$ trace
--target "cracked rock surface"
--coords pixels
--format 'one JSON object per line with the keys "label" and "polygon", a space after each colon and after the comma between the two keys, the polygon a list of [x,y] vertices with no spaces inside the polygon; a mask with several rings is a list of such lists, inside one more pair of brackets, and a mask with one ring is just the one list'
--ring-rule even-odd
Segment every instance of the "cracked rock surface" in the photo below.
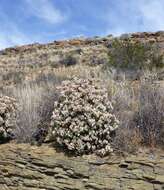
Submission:
{"label": "cracked rock surface", "polygon": [[44,145],[40,147],[32,146],[23,144],[17,145],[11,143],[9,144],[1,145],[0,148],[1,152],[0,157],[0,189],[3,190],[53,190],[164,190],[164,154],[162,153],[152,156],[150,154],[140,155],[136,156],[132,155],[125,158],[118,156],[113,156],[105,158],[97,157],[93,155],[80,157],[73,157],[67,156],[62,153],[57,152],[52,148]]}

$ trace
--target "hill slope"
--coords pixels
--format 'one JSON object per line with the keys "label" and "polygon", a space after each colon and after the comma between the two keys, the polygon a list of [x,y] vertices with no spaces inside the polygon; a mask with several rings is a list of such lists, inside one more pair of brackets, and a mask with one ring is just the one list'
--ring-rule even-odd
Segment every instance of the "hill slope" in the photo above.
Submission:
{"label": "hill slope", "polygon": [[[9,48],[5,49],[0,52],[0,73],[1,71],[0,81],[3,81],[3,86],[11,80],[9,79],[16,77],[16,83],[21,77],[24,81],[31,77],[31,73],[44,71],[48,69],[54,69],[64,65],[68,65],[80,63],[84,65],[97,65],[102,64],[108,61],[108,54],[111,48],[111,44],[114,38],[114,37],[110,35],[102,38],[98,37],[92,38],[82,38],[63,41],[55,41],[51,43],[47,44],[34,44],[17,47]],[[125,40],[129,39],[135,42],[135,41],[148,42],[152,44],[157,44],[161,52],[164,53],[164,33],[162,30],[161,32],[149,33],[144,32],[142,33],[124,34],[117,39]],[[73,56],[73,59],[70,57]]]}

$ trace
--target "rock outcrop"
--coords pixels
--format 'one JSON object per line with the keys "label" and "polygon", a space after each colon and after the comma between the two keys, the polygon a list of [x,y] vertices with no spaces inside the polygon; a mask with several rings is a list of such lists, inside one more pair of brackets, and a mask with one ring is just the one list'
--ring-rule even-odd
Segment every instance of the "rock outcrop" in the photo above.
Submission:
{"label": "rock outcrop", "polygon": [[113,156],[103,159],[95,156],[71,157],[59,152],[57,153],[54,149],[47,146],[37,147],[23,144],[19,145],[11,144],[0,145],[0,189],[3,190],[164,190],[164,153],[159,153],[155,155],[151,154],[147,154],[135,156],[128,156],[125,158],[117,156]]}

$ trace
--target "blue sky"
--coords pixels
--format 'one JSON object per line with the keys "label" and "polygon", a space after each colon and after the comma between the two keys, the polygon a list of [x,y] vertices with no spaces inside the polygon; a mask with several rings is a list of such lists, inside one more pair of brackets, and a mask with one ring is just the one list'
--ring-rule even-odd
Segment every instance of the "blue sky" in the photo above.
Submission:
{"label": "blue sky", "polygon": [[97,35],[104,36],[109,34],[118,35],[124,33],[140,31],[151,31],[164,30],[164,0],[0,0],[0,49],[6,48],[6,47],[31,43],[37,42],[44,43],[60,39],[65,39],[82,36],[88,37]]}

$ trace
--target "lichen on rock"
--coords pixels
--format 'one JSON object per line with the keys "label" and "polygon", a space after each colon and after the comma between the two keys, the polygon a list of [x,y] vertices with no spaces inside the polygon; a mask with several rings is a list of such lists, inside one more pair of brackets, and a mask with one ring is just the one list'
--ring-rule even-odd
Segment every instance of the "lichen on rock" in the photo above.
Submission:
{"label": "lichen on rock", "polygon": [[76,154],[82,154],[95,153],[103,156],[113,151],[111,145],[112,138],[115,131],[119,125],[119,121],[117,120],[115,116],[112,112],[113,108],[111,103],[109,100],[107,90],[103,86],[100,80],[94,79],[83,79],[75,78],[68,81],[64,81],[58,89],[60,93],[59,98],[54,104],[54,111],[52,116],[52,120],[51,124],[52,128],[52,135],[55,139],[56,143],[66,148]]}

